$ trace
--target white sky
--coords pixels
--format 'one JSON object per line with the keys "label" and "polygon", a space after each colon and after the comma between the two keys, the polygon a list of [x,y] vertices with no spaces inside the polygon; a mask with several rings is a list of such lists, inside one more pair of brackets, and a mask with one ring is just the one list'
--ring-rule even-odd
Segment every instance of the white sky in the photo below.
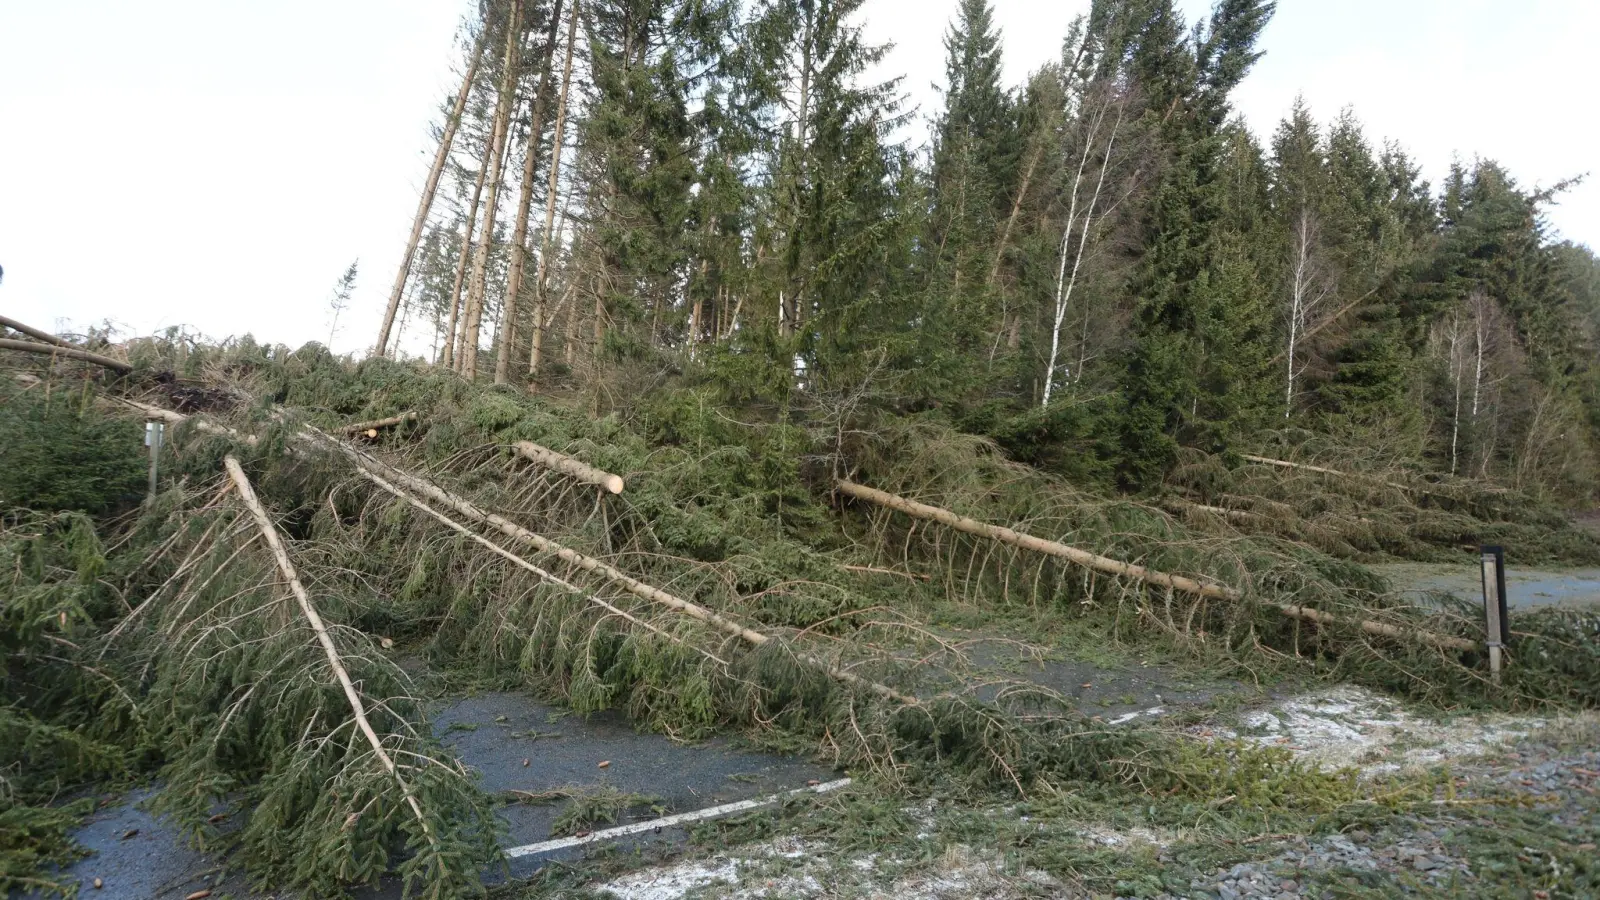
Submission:
{"label": "white sky", "polygon": [[[359,350],[371,343],[429,159],[427,121],[453,84],[454,32],[465,4],[457,0],[128,0],[0,0],[0,312],[42,327],[86,326],[108,319],[138,334],[181,323],[214,337],[251,332],[264,341],[327,341],[332,284],[354,258],[362,262],[357,291],[333,344],[340,351]],[[1600,169],[1600,121],[1593,115],[1600,3],[1584,0],[1284,0],[1262,40],[1266,55],[1236,95],[1236,104],[1259,134],[1268,134],[1300,91],[1323,121],[1352,103],[1374,139],[1399,137],[1436,183],[1455,155],[1496,157],[1528,186]],[[897,43],[883,70],[907,75],[905,86],[927,116],[944,69],[941,36],[957,0],[868,0],[868,36]],[[995,0],[1012,83],[1058,53],[1067,22],[1088,0]],[[1566,195],[1551,217],[1564,237],[1600,245],[1600,170],[1588,183]],[[1209,9],[1208,0],[1181,0],[1191,19]]]}

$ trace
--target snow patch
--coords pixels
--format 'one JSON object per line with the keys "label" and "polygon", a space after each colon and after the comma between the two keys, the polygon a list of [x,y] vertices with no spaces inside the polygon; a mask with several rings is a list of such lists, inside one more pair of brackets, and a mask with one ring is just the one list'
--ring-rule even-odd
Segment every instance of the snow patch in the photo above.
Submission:
{"label": "snow patch", "polygon": [[1240,730],[1209,728],[1211,734],[1229,738],[1241,737],[1263,745],[1282,746],[1301,757],[1330,768],[1356,767],[1366,774],[1382,774],[1435,765],[1448,759],[1485,754],[1549,724],[1549,719],[1503,715],[1461,716],[1443,721],[1412,714],[1395,701],[1362,688],[1345,685],[1287,701],[1243,716]]}

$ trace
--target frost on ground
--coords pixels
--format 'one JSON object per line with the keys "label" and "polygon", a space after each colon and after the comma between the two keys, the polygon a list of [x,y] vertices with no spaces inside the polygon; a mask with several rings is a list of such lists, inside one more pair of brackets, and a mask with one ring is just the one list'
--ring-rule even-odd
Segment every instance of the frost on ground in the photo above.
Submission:
{"label": "frost on ground", "polygon": [[738,851],[636,872],[599,886],[598,890],[619,900],[683,900],[687,898],[747,897],[774,900],[820,896],[896,897],[906,900],[963,900],[978,897],[1006,900],[1051,893],[1060,883],[1040,871],[1002,872],[995,857],[961,845],[951,846],[932,864],[911,865],[873,853],[861,856],[842,866],[832,857],[827,843],[790,837],[742,848]]}
{"label": "frost on ground", "polygon": [[[686,900],[692,898],[896,897],[911,900],[952,900],[979,897],[1007,900],[1045,896],[1080,896],[1073,889],[1042,872],[1001,866],[998,854],[954,844],[933,860],[904,858],[890,853],[868,853],[844,858],[825,841],[789,837],[636,872],[599,887],[619,900]],[[1497,714],[1438,718],[1411,712],[1400,703],[1359,687],[1337,686],[1245,713],[1230,727],[1215,724],[1189,729],[1201,738],[1246,740],[1284,748],[1302,758],[1328,768],[1353,767],[1370,776],[1393,774],[1497,753],[1564,720],[1547,717]],[[1418,823],[1414,831],[1369,836],[1364,832],[1301,841],[1274,858],[1197,876],[1192,888],[1203,895],[1225,898],[1303,895],[1299,875],[1327,870],[1356,871],[1393,876],[1400,872],[1434,885],[1472,872],[1466,861],[1450,854],[1447,832],[1435,832]],[[1085,820],[1074,829],[1087,845],[1125,853],[1158,852],[1188,837],[1158,828],[1116,828]],[[931,807],[904,810],[924,824],[919,839],[931,837]],[[1123,717],[1125,721],[1162,714],[1157,708]],[[1520,778],[1520,784],[1543,784],[1536,775]],[[1014,814],[1012,808],[995,808],[995,815]]]}
{"label": "frost on ground", "polygon": [[1253,740],[1265,744],[1282,746],[1302,757],[1331,768],[1356,767],[1366,774],[1383,774],[1435,765],[1444,761],[1488,753],[1552,723],[1549,718],[1504,715],[1464,716],[1442,721],[1412,714],[1396,701],[1357,687],[1339,686],[1244,715],[1237,732],[1230,729],[1200,729],[1200,733]]}

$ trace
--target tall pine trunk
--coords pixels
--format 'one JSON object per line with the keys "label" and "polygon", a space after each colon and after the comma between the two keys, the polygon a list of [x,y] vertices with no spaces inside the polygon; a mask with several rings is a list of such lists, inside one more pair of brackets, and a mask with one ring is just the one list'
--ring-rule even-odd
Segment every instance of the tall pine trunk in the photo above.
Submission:
{"label": "tall pine trunk", "polygon": [[[511,356],[516,337],[516,308],[525,264],[528,221],[530,216],[538,149],[541,142],[544,116],[549,94],[552,89],[553,62],[561,12],[562,0],[556,0],[551,15],[542,64],[540,83],[530,119],[525,151],[518,210],[516,216],[501,323],[501,332],[495,368],[495,384],[505,384],[508,380]],[[533,327],[536,334],[540,330],[537,308]],[[551,154],[559,156],[559,136]]]}
{"label": "tall pine trunk", "polygon": [[567,32],[561,91],[553,136],[551,164],[549,168],[543,238],[537,268],[534,289],[533,331],[529,362],[530,390],[534,387],[542,357],[544,335],[547,324],[544,320],[544,297],[549,268],[549,258],[554,249],[554,220],[562,157],[565,122],[570,90],[576,30],[579,13],[579,0],[573,0]]}
{"label": "tall pine trunk", "polygon": [[466,230],[458,257],[450,298],[450,308],[442,357],[439,364],[454,371],[458,354],[458,335],[461,300],[469,263],[473,253],[473,240],[483,190],[489,166],[486,159],[480,165],[465,225]]}
{"label": "tall pine trunk", "polygon": [[490,157],[490,170],[487,181],[488,194],[485,203],[483,237],[476,250],[467,298],[459,370],[469,380],[476,378],[481,326],[487,285],[487,273],[493,240],[496,211],[510,116],[515,94],[517,52],[521,36],[522,0],[512,0],[510,15],[508,19],[506,49],[493,130]]}
{"label": "tall pine trunk", "polygon": [[390,295],[374,351],[377,356],[386,356],[391,331],[420,240],[461,120],[481,58],[487,35],[486,29],[477,39],[466,71],[451,111],[446,120],[432,166],[418,205],[411,232]]}

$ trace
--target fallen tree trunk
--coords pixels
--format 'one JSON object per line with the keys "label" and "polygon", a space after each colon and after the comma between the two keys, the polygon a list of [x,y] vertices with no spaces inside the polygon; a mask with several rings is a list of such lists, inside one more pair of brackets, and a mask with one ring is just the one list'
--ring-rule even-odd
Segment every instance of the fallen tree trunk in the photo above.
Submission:
{"label": "fallen tree trunk", "polygon": [[[1206,598],[1240,601],[1244,595],[1234,588],[1201,582],[1104,557],[1070,546],[961,516],[949,511],[841,479],[835,482],[839,490],[847,495],[903,512],[915,517],[937,522],[960,531],[1059,557],[1102,573],[1129,578]],[[1296,605],[1268,603],[1270,607],[1289,617],[1321,624],[1336,624],[1355,627],[1369,634],[1397,638],[1411,638],[1443,648],[1457,650],[1476,650],[1479,645],[1469,640],[1367,620],[1357,620]]]}
{"label": "fallen tree trunk", "polygon": [[529,441],[518,441],[512,446],[519,454],[536,463],[558,471],[582,482],[597,485],[614,494],[620,494],[624,489],[624,480],[619,476],[591,466],[578,460]]}
{"label": "fallen tree trunk", "polygon": [[341,433],[352,435],[398,425],[417,420],[419,416],[414,412],[407,412],[399,415],[370,421],[355,423],[344,426],[340,429]]}
{"label": "fallen tree trunk", "polygon": [[1205,583],[1183,576],[1173,575],[1116,560],[1063,544],[957,515],[952,512],[841,479],[835,483],[840,491],[854,497],[906,513],[915,517],[935,521],[957,530],[1059,557],[1102,573],[1129,578],[1203,597],[1237,601],[1243,595],[1237,590],[1229,587]]}
{"label": "fallen tree trunk", "polygon": [[560,587],[634,624],[695,650],[726,669],[728,663],[710,652],[691,645],[679,638],[587,592],[575,585],[539,567],[462,525],[374,473],[365,469],[358,469],[360,474],[387,492],[516,565],[532,573],[543,580]]}
{"label": "fallen tree trunk", "polygon": [[[738,624],[712,611],[634,578],[600,560],[585,555],[526,529],[496,514],[486,512],[471,503],[428,482],[387,465],[309,427],[303,433],[305,439],[341,453],[362,471],[383,477],[481,524],[487,525],[542,552],[550,553],[568,563],[606,578],[632,594],[670,608],[713,626],[754,646],[761,646],[771,641],[771,637]],[[798,659],[822,670],[835,679],[869,690],[881,696],[906,705],[916,705],[920,702],[885,685],[864,679],[808,654],[796,653]]]}
{"label": "fallen tree trunk", "polygon": [[1256,514],[1243,510],[1197,503],[1178,497],[1168,497],[1164,502],[1172,511],[1180,513],[1197,512],[1222,517],[1228,520],[1243,523],[1249,522],[1257,518]]}
{"label": "fallen tree trunk", "polygon": [[1310,472],[1348,479],[1370,481],[1403,491],[1412,492],[1429,493],[1425,488],[1389,481],[1380,477],[1356,473],[1350,473],[1308,464],[1246,454],[1241,454],[1242,459],[1257,464]]}
{"label": "fallen tree trunk", "polygon": [[79,349],[72,343],[54,334],[40,330],[4,316],[0,316],[0,326],[20,333],[41,341],[60,347],[71,349]]}
{"label": "fallen tree trunk", "polygon": [[362,700],[341,660],[340,656],[324,623],[312,603],[279,537],[275,526],[256,496],[250,482],[235,458],[229,454],[223,462],[242,500],[254,519],[275,560],[280,571],[316,635],[352,709],[358,727],[366,737],[375,755],[384,767],[396,780],[408,804],[417,818],[424,833],[432,840],[432,832],[421,807],[370,723]]}
{"label": "fallen tree trunk", "polygon": [[0,338],[0,348],[38,354],[75,359],[91,363],[125,375],[134,370],[131,365],[93,352],[81,349],[60,341],[50,344],[5,338]]}

